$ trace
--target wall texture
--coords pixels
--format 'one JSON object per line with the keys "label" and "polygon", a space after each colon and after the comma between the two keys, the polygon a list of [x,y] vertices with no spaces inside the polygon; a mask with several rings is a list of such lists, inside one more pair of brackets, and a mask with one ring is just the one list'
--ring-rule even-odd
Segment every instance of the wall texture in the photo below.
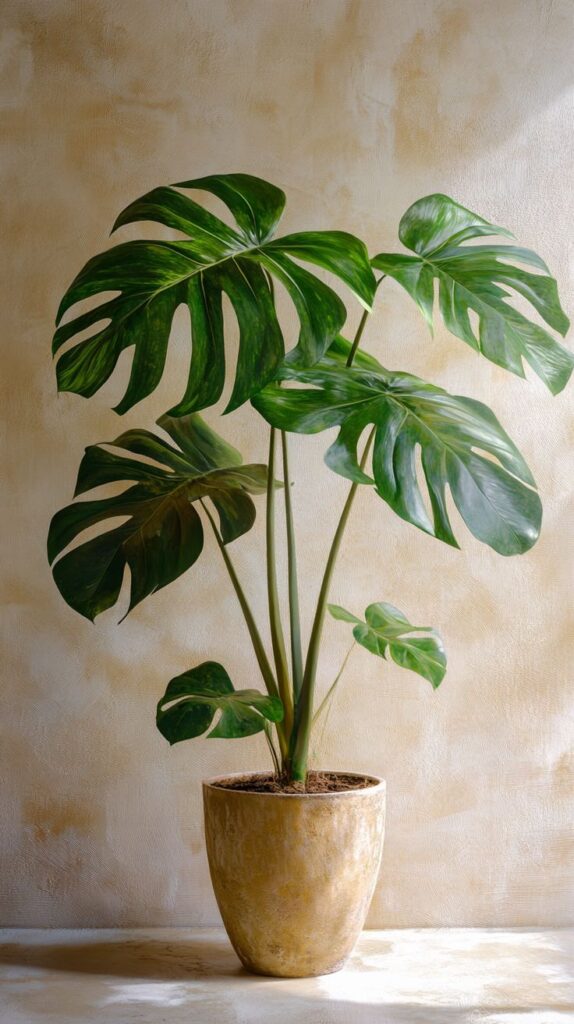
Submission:
{"label": "wall texture", "polygon": [[[3,6],[0,54],[3,340],[2,663],[2,921],[14,925],[157,925],[213,922],[218,916],[208,882],[200,815],[200,778],[218,771],[267,766],[263,740],[193,742],[170,749],[154,727],[155,704],[168,678],[210,656],[228,665],[237,686],[258,685],[242,619],[217,555],[211,548],[190,573],[145,603],[119,627],[113,609],[92,626],[62,604],[46,563],[45,538],[50,516],[70,498],[84,445],[116,436],[120,422],[110,408],[123,392],[129,357],[105,390],[89,401],[56,392],[48,345],[58,299],[84,260],[108,245],[108,231],[119,208],[154,185],[217,171],[244,170],[275,181],[287,191],[286,230],[335,227],[360,234],[373,252],[396,246],[397,222],[410,201],[443,190],[516,234],[546,257],[561,282],[566,308],[574,309],[569,261],[574,205],[572,186],[574,7],[570,0],[168,0],[8,0]],[[383,870],[370,918],[371,926],[564,924],[572,915],[572,675],[571,591],[572,393],[553,399],[540,383],[512,378],[439,329],[432,340],[411,301],[390,282],[368,327],[366,343],[388,366],[405,369],[491,404],[534,468],[546,509],[541,540],[527,556],[503,560],[464,532],[463,551],[451,550],[396,518],[366,489],[352,519],[331,597],[359,613],[372,600],[388,600],[442,631],[449,654],[449,674],[437,694],[424,681],[356,650],[314,755],[317,765],[378,772],[389,780],[388,832]],[[321,464],[327,438],[294,438],[292,448],[305,617],[309,621],[321,566],[347,487]],[[187,358],[185,321],[174,332],[166,379],[153,398],[124,417],[122,427],[147,426],[173,402]],[[262,618],[262,523],[234,546],[234,555]],[[222,431],[253,461],[266,456],[263,432],[246,407],[223,422]],[[321,686],[329,684],[348,645],[343,624],[330,623],[321,670]]]}

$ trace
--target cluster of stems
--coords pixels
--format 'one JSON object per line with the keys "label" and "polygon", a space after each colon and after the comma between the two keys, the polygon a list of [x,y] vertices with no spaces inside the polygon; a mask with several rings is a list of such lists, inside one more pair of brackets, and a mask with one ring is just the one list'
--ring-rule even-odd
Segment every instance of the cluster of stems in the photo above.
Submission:
{"label": "cluster of stems", "polygon": [[[202,503],[212,528],[242,610],[262,677],[268,694],[281,698],[284,710],[283,720],[275,725],[279,752],[275,749],[271,728],[267,722],[265,732],[276,774],[287,781],[305,783],[308,771],[309,745],[313,723],[329,698],[340,676],[340,672],[319,709],[314,713],[315,689],[321,641],[329,591],[338,554],[358,485],[354,482],[350,488],[330,548],[322,579],[306,654],[303,659],[298,589],[297,566],[287,434],[270,427],[266,504],[266,556],[269,621],[274,668],[269,660],[250,606],[232,561],[209,508]],[[277,586],[275,517],[277,432],[280,436],[287,541],[290,659],[287,654]],[[348,368],[352,365],[369,313],[366,309],[362,316],[347,361]],[[375,429],[368,437],[361,461],[361,469],[365,466]]]}

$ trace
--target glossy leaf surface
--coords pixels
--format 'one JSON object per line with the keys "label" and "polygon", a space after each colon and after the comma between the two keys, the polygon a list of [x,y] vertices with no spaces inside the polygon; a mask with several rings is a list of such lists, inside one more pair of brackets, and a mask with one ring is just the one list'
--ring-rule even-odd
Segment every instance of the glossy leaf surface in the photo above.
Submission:
{"label": "glossy leaf surface", "polygon": [[[73,281],[60,305],[53,347],[55,353],[74,338],[57,360],[58,389],[92,396],[111,375],[123,350],[133,348],[132,372],[126,392],[116,409],[121,414],[152,392],[162,378],[174,312],[180,304],[188,307],[191,322],[192,356],[185,393],[171,411],[172,416],[187,415],[217,402],[225,384],[223,295],[231,302],[239,327],[239,353],[228,411],[240,406],[272,378],[284,355],[284,342],[266,274],[271,275],[285,287],[297,311],[300,327],[296,350],[301,364],[310,366],[320,358],[345,321],[345,307],[334,291],[296,261],[314,264],[338,276],[367,307],[374,296],[375,281],[364,244],[348,233],[333,231],[299,233],[269,240],[281,215],[286,197],[277,187],[250,175],[230,174],[182,182],[176,187],[211,192],[226,204],[235,220],[234,228],[173,187],[156,188],[127,207],[118,218],[114,229],[133,222],[153,221],[186,234],[186,241],[128,241],[91,259]],[[108,293],[98,306],[62,324],[62,316],[80,301]],[[89,329],[92,333],[79,341],[78,336]]]}
{"label": "glossy leaf surface", "polygon": [[[458,546],[450,519],[447,500],[447,487],[460,514],[473,535],[503,555],[522,553],[536,542],[541,522],[541,504],[530,472],[522,456],[489,408],[476,400],[451,394],[410,374],[386,371],[369,356],[369,369],[346,368],[340,364],[340,356],[332,354],[318,366],[304,371],[284,364],[279,378],[311,387],[287,388],[268,387],[252,400],[255,407],[275,428],[310,434],[338,425],[340,433],[325,455],[325,462],[337,473],[359,483],[374,483],[378,494],[406,521],[454,546]],[[372,461],[372,478],[359,468],[358,445],[362,434],[370,425],[375,427]],[[427,487],[429,509],[423,497],[417,469],[420,452],[421,476]]]}
{"label": "glossy leaf surface", "polygon": [[172,679],[158,704],[156,721],[159,731],[172,744],[201,735],[209,729],[216,713],[220,712],[219,721],[209,733],[207,738],[241,738],[255,734],[263,730],[265,721],[280,722],[283,716],[283,707],[279,698],[266,695],[252,689],[236,691],[227,673],[221,664],[208,661]]}
{"label": "glossy leaf surface", "polygon": [[[509,303],[513,295],[525,299],[548,326],[564,336],[570,324],[560,304],[556,282],[539,256],[530,250],[516,246],[495,243],[463,245],[467,241],[485,236],[504,235],[512,237],[510,232],[486,221],[444,195],[434,194],[417,201],[404,214],[399,227],[399,238],[415,255],[381,253],[372,260],[373,266],[396,279],[417,303],[428,323],[432,328],[435,280],[438,284],[439,307],[445,326],[454,334],[496,364],[524,378],[523,360],[527,362],[555,395],[566,385],[574,366],[574,355],[541,326]],[[536,268],[539,273],[531,273],[515,263]],[[471,314],[477,318],[478,328],[472,323]]]}
{"label": "glossy leaf surface", "polygon": [[[365,622],[359,619],[338,605],[328,605],[329,612],[336,619],[354,623],[353,634],[356,641],[372,653],[386,659],[387,652],[398,666],[412,670],[427,679],[435,689],[439,686],[446,672],[446,656],[440,636],[430,627],[413,626],[399,609],[388,603],[380,602],[369,605],[365,612]],[[412,633],[426,633],[424,637],[412,637]]]}
{"label": "glossy leaf surface", "polygon": [[[104,484],[132,482],[132,486],[113,497],[73,503],[54,515],[49,531],[48,552],[56,585],[69,605],[90,620],[117,602],[127,565],[131,574],[131,595],[129,609],[185,572],[198,559],[203,547],[203,527],[194,503],[202,498],[210,500],[218,513],[222,538],[228,543],[252,528],[256,511],[250,496],[266,490],[267,473],[265,465],[241,465],[241,455],[208,427],[198,414],[179,419],[163,416],[158,422],[176,444],[177,448],[162,437],[144,430],[129,430],[108,445],[88,446],[79,469],[76,496]],[[56,559],[84,530],[120,517],[126,521],[82,543]]]}

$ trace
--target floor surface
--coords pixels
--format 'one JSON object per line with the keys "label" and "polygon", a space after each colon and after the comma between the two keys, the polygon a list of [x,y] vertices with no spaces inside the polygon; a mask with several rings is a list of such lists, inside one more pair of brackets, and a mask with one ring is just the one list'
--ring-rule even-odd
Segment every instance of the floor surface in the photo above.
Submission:
{"label": "floor surface", "polygon": [[133,1024],[326,1024],[574,1024],[573,930],[436,929],[367,931],[362,936],[347,967],[337,974],[309,980],[281,980],[252,976],[241,968],[223,932],[218,929],[140,929],[132,930],[0,930],[0,1024]]}

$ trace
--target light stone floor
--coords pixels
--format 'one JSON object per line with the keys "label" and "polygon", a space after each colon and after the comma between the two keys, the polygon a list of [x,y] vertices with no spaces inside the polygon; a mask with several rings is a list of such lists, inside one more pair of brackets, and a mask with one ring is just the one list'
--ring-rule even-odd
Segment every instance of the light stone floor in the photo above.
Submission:
{"label": "light stone floor", "polygon": [[309,980],[285,980],[256,977],[242,970],[221,929],[140,929],[132,930],[5,930],[0,933],[0,1024],[133,1024],[315,1024],[566,1024],[574,1021],[573,930],[424,929],[364,932],[346,969],[337,974]]}

